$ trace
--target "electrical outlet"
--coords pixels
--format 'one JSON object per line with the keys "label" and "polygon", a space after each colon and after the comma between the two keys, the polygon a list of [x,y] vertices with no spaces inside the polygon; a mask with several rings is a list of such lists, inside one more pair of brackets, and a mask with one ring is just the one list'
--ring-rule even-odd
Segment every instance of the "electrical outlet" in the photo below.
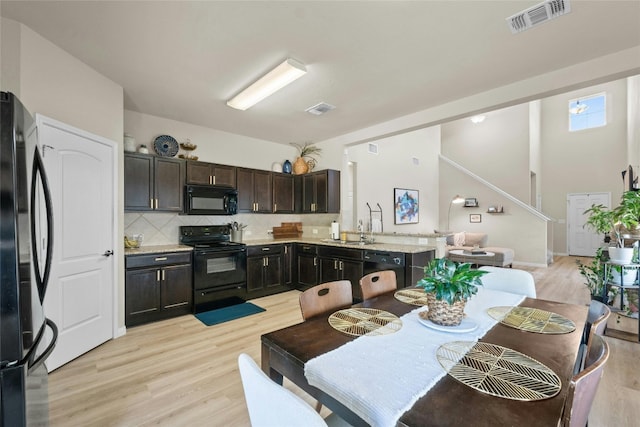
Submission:
{"label": "electrical outlet", "polygon": [[316,228],[312,229],[312,234],[318,234],[318,229],[314,229]]}

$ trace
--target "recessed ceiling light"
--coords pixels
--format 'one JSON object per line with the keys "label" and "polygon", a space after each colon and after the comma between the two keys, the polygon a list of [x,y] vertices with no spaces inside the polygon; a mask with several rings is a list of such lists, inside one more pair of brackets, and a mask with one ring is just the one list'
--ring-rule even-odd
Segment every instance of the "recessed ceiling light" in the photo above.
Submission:
{"label": "recessed ceiling light", "polygon": [[475,124],[481,123],[485,120],[486,116],[482,115],[478,115],[476,116],[472,116],[470,120]]}

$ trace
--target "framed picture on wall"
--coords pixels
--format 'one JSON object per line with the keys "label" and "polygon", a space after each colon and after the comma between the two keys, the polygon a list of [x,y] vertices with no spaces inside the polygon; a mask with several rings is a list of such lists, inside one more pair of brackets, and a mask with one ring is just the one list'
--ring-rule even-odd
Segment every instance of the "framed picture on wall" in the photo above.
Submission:
{"label": "framed picture on wall", "polygon": [[469,217],[470,223],[481,223],[481,214],[470,214]]}
{"label": "framed picture on wall", "polygon": [[414,190],[399,188],[394,188],[394,224],[410,224],[419,222],[419,194],[418,190]]}

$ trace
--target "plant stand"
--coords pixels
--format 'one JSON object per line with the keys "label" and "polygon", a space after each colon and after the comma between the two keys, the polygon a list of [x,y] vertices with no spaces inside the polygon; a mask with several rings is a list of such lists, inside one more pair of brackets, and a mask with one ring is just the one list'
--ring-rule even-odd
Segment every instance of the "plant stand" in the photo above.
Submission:
{"label": "plant stand", "polygon": [[[635,290],[636,292],[640,291],[640,280],[639,276],[640,264],[621,264],[611,261],[607,261],[605,264],[604,277],[609,279],[604,287],[602,296],[604,301],[608,301],[608,289],[614,287],[620,290],[620,304],[619,311],[624,311],[625,295],[627,290]],[[615,267],[620,269],[620,283],[613,283],[610,278],[612,277],[612,271]],[[626,282],[625,275],[629,271],[635,272],[633,278],[630,282]],[[639,312],[638,321],[638,341],[640,341],[640,314]]]}

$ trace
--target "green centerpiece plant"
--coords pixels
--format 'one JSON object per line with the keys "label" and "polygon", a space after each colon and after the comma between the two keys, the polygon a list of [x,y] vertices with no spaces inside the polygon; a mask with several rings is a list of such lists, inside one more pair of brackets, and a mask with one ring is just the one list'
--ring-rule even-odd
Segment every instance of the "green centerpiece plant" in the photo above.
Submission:
{"label": "green centerpiece plant", "polygon": [[446,326],[455,326],[460,324],[464,315],[464,308],[467,300],[477,293],[478,286],[482,286],[481,277],[488,272],[474,269],[470,263],[457,263],[446,258],[432,259],[424,269],[424,277],[417,282],[417,286],[424,288],[427,298],[428,304],[427,318],[434,323]]}

